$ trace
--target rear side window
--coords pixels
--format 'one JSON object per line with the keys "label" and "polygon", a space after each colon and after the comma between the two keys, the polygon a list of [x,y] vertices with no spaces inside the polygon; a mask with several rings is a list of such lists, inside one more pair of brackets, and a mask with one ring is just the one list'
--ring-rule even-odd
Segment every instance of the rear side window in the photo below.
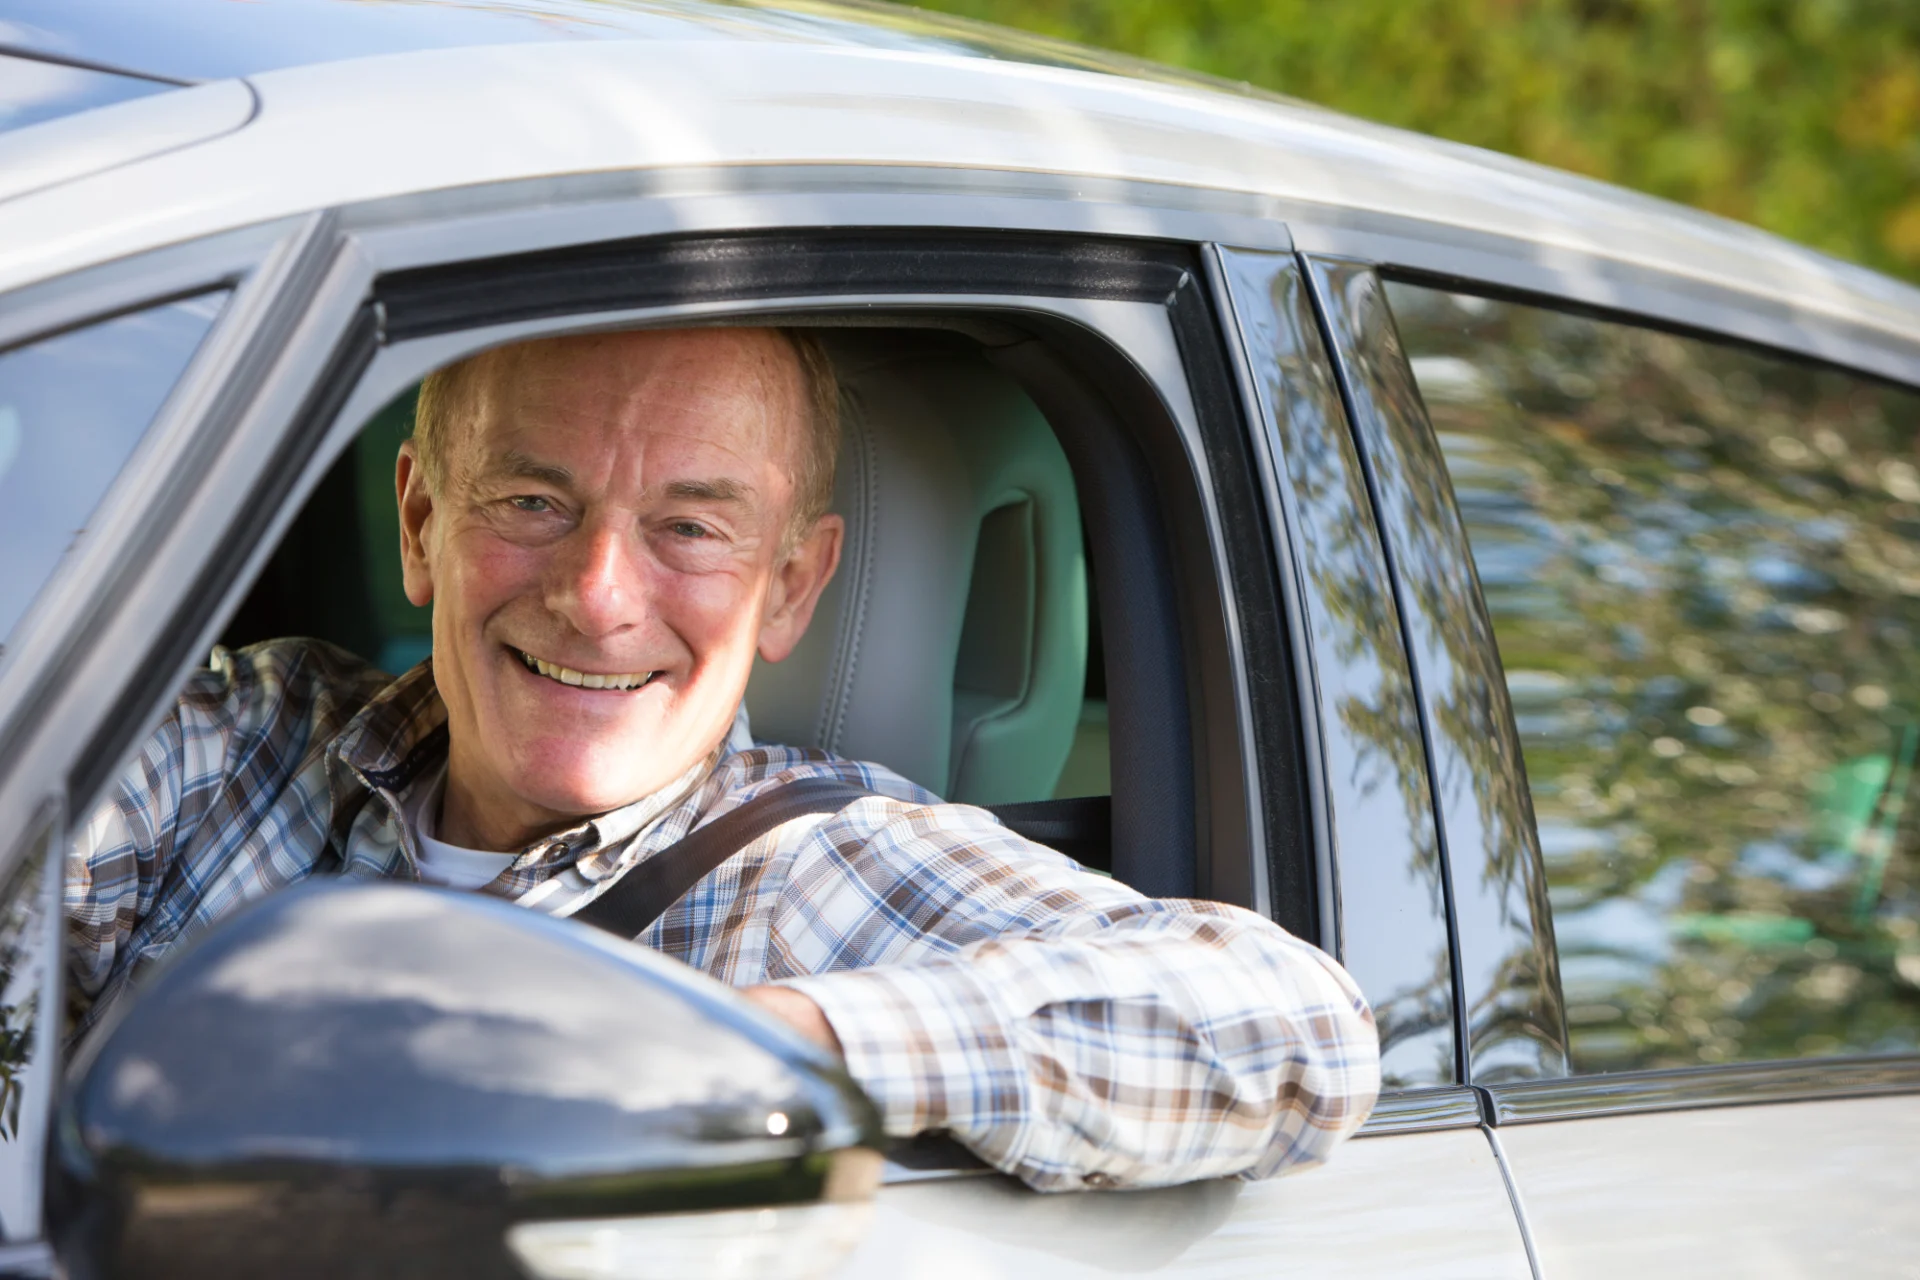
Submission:
{"label": "rear side window", "polygon": [[67,550],[79,539],[105,493],[160,408],[217,315],[227,293],[213,292],[119,316],[0,353],[0,548],[0,649]]}
{"label": "rear side window", "polygon": [[1507,674],[1547,868],[1576,1071],[1593,1072],[1920,1048],[1920,813],[1908,812],[1920,759],[1920,393],[1750,349],[1508,302],[1395,283],[1388,288],[1399,329],[1450,469]]}

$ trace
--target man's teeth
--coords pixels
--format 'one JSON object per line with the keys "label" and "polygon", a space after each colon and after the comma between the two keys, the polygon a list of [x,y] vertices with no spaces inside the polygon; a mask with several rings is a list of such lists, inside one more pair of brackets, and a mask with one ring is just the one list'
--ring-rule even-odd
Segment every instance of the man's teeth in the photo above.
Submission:
{"label": "man's teeth", "polygon": [[537,673],[567,685],[592,689],[629,690],[640,688],[654,676],[653,672],[602,675],[585,673],[557,664],[548,662],[521,651],[520,656],[524,664]]}

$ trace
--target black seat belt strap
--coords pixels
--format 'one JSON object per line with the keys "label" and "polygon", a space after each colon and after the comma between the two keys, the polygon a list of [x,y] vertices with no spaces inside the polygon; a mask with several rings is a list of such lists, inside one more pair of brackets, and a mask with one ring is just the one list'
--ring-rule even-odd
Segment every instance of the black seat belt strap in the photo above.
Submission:
{"label": "black seat belt strap", "polygon": [[838,778],[817,777],[797,780],[764,793],[689,833],[682,840],[639,863],[570,918],[634,940],[702,879],[729,858],[775,828],[798,817],[835,812],[874,792]]}

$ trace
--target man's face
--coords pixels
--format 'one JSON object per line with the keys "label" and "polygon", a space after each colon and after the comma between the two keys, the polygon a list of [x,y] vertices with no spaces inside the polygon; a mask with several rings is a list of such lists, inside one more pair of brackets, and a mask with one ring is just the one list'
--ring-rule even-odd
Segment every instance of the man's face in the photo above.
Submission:
{"label": "man's face", "polygon": [[757,652],[777,662],[796,644],[838,557],[841,523],[831,516],[788,545],[808,403],[801,368],[788,342],[772,331],[715,329],[587,336],[523,344],[484,356],[448,422],[442,482],[434,493],[408,445],[398,469],[407,591],[417,605],[433,601],[434,675],[449,714],[450,768],[442,837],[485,847],[511,848],[561,824],[634,801],[673,781],[725,736]]}

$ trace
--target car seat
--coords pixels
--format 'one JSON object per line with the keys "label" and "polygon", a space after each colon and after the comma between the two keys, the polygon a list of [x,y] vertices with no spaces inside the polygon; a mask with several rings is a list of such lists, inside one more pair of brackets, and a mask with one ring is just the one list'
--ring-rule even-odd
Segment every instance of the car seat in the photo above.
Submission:
{"label": "car seat", "polygon": [[1085,688],[1089,611],[1079,508],[1070,466],[1050,426],[1020,388],[964,340],[943,334],[844,330],[824,335],[841,379],[843,436],[834,508],[848,524],[841,563],[802,642],[784,663],[757,663],[746,696],[756,737],[881,763],[952,800],[987,805],[1049,799],[1075,741]]}

